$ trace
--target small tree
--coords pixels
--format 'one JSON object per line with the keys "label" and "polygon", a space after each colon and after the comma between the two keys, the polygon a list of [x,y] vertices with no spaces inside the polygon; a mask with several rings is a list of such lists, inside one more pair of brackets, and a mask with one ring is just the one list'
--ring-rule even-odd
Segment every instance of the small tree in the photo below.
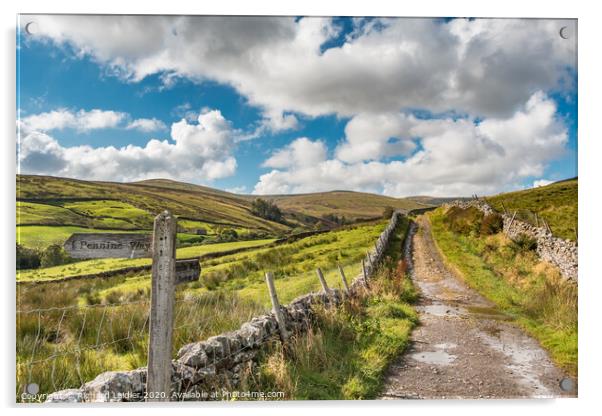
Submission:
{"label": "small tree", "polygon": [[72,260],[65,251],[61,245],[55,244],[51,244],[42,252],[41,259],[41,267],[50,267],[70,263]]}
{"label": "small tree", "polygon": [[253,201],[251,211],[256,216],[269,220],[278,222],[282,222],[283,219],[282,212],[276,204],[270,201],[265,200],[260,198],[258,198]]}
{"label": "small tree", "polygon": [[221,241],[227,242],[234,241],[238,239],[238,234],[234,229],[228,228],[223,228],[220,232],[217,238]]}
{"label": "small tree", "polygon": [[16,246],[16,269],[34,269],[40,267],[40,253],[36,250],[27,248],[17,243]]}

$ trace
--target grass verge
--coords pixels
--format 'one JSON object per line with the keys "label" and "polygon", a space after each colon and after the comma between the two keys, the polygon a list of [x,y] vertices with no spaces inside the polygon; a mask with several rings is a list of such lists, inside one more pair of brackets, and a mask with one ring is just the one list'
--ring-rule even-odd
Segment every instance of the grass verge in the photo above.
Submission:
{"label": "grass verge", "polygon": [[455,233],[449,229],[444,209],[440,208],[428,214],[437,247],[450,267],[456,270],[466,283],[491,300],[503,311],[514,318],[516,322],[540,342],[543,347],[549,351],[554,361],[572,375],[577,375],[578,339],[577,322],[577,286],[571,283],[564,282],[556,269],[548,264],[539,260],[535,252],[511,241],[503,233],[485,236],[473,233],[463,234]]}
{"label": "grass verge", "polygon": [[417,314],[409,304],[418,297],[405,271],[405,264],[400,260],[401,242],[407,230],[407,224],[404,220],[397,229],[385,261],[376,276],[371,280],[370,289],[361,297],[355,298],[338,308],[317,310],[317,318],[307,333],[296,336],[284,352],[278,343],[264,357],[254,386],[259,390],[284,391],[286,399],[302,400],[361,399],[375,398],[382,389],[384,373],[393,360],[401,354],[408,344],[411,331],[418,321]]}

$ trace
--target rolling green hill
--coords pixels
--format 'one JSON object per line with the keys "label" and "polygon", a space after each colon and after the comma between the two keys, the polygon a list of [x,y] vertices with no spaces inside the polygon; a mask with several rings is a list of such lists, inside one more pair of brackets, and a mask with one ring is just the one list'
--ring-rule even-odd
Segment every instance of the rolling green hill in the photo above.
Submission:
{"label": "rolling green hill", "polygon": [[423,204],[425,206],[437,206],[454,201],[458,200],[471,199],[464,197],[442,197],[420,196],[412,196],[407,198],[419,204]]}
{"label": "rolling green hill", "polygon": [[547,222],[554,235],[569,240],[576,241],[578,226],[578,179],[575,178],[550,184],[550,185],[514,192],[500,194],[486,198],[487,202],[499,211],[503,211],[504,206],[509,213],[518,210],[523,212],[523,220],[529,220],[529,212],[535,213]]}
{"label": "rolling green hill", "polygon": [[151,230],[154,216],[166,209],[178,216],[179,241],[203,240],[196,236],[197,231],[202,230],[209,236],[215,236],[224,228],[234,229],[242,238],[257,238],[276,237],[321,226],[337,225],[322,217],[328,214],[342,216],[350,220],[380,217],[386,207],[409,209],[425,206],[410,200],[399,199],[372,194],[340,191],[298,195],[269,196],[264,198],[273,200],[285,214],[283,223],[267,220],[254,215],[251,210],[255,196],[235,194],[203,186],[162,179],[156,179],[130,183],[97,182],[47,176],[17,175],[17,240],[24,246],[42,248],[52,243],[61,243],[73,232],[108,230],[121,232]]}
{"label": "rolling green hill", "polygon": [[346,191],[333,191],[328,192],[291,195],[274,195],[266,196],[265,198],[273,201],[281,208],[287,211],[294,212],[317,217],[323,217],[324,215],[333,214],[339,216],[344,216],[348,219],[381,217],[386,206],[398,209],[409,210],[417,208],[423,208],[430,205],[420,203],[407,198],[394,198],[386,196],[365,193]]}
{"label": "rolling green hill", "polygon": [[81,225],[89,227],[120,229],[151,228],[154,216],[166,209],[183,218],[214,224],[234,225],[243,228],[266,231],[275,234],[285,233],[290,227],[254,216],[250,211],[251,202],[235,195],[190,185],[185,189],[181,187],[185,185],[170,181],[149,181],[133,183],[94,182],[44,176],[17,175],[17,201],[30,203],[17,209],[17,224],[56,225]]}

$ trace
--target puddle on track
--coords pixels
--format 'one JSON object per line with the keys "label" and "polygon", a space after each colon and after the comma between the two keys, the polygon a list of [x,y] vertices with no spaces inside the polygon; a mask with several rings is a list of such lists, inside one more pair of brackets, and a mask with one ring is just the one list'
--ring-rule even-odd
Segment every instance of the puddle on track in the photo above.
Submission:
{"label": "puddle on track", "polygon": [[430,305],[419,306],[415,307],[417,311],[432,315],[441,317],[444,316],[463,316],[466,314],[466,310],[462,308],[456,307],[446,304],[432,304]]}
{"label": "puddle on track", "polygon": [[410,355],[413,360],[428,364],[435,365],[448,365],[455,361],[456,356],[448,353],[442,350],[436,351],[431,351],[415,353]]}
{"label": "puddle on track", "polygon": [[555,397],[554,393],[543,384],[538,376],[541,365],[547,362],[546,353],[533,341],[525,337],[513,337],[501,332],[501,336],[493,336],[480,332],[479,335],[491,348],[503,354],[511,360],[511,364],[507,365],[508,369],[512,370],[514,374],[518,376],[521,383],[527,387],[532,387],[536,389],[537,393],[534,397]]}
{"label": "puddle on track", "polygon": [[452,363],[456,360],[457,356],[448,352],[448,351],[457,347],[457,344],[453,343],[442,343],[433,345],[436,351],[423,351],[414,353],[409,356],[414,360],[423,363],[434,365],[440,365],[444,366]]}
{"label": "puddle on track", "polygon": [[509,316],[498,310],[494,307],[484,306],[456,306],[450,303],[432,303],[434,304],[417,306],[415,310],[431,315],[441,317],[447,316],[454,317],[472,317],[477,319],[507,321],[512,320],[512,317]]}
{"label": "puddle on track", "polygon": [[496,307],[480,306],[467,306],[466,309],[470,314],[482,319],[502,320],[506,321],[512,320],[512,317],[500,311]]}

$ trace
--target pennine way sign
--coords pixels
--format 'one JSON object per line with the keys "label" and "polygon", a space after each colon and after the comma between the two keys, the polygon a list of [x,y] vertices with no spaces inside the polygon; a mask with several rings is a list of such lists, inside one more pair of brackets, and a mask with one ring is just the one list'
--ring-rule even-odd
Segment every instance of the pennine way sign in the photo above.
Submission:
{"label": "pennine way sign", "polygon": [[[71,235],[64,245],[65,250],[71,257],[79,259],[110,258],[137,258],[152,257],[152,251],[151,246],[152,240],[152,236],[148,234],[123,234],[101,233],[76,233]],[[189,282],[198,281],[201,270],[200,264],[198,259],[187,259],[183,260],[176,260],[175,265],[175,285]]]}
{"label": "pennine way sign", "polygon": [[175,270],[176,268],[175,284],[187,283],[200,280],[199,278],[201,271],[201,267],[198,259],[187,259],[185,260],[176,260]]}
{"label": "pennine way sign", "polygon": [[112,258],[136,258],[151,257],[151,244],[152,236],[149,234],[137,234],[95,233],[74,233],[64,244],[65,251],[72,257],[79,259]]}

